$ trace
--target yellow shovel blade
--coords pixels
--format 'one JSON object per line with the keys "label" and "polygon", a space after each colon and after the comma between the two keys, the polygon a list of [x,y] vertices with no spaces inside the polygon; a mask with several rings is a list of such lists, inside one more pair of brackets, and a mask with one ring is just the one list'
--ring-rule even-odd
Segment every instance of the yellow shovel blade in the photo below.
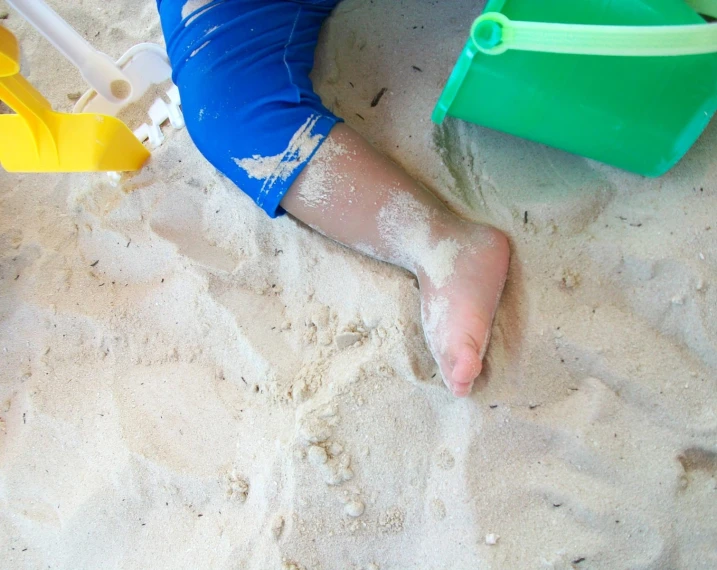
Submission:
{"label": "yellow shovel blade", "polygon": [[130,171],[139,169],[150,155],[148,151],[127,126],[117,118],[98,114],[71,114],[55,112],[45,98],[19,74],[18,51],[17,41],[11,33],[0,26],[0,96],[17,114],[0,114],[0,165],[8,171],[18,172]]}
{"label": "yellow shovel blade", "polygon": [[94,114],[81,114],[77,115],[46,111],[43,118],[45,123],[54,136],[50,141],[41,128],[33,133],[27,120],[19,115],[0,115],[0,163],[5,170],[12,172],[74,172],[97,171],[131,171],[139,169],[150,155],[149,151],[145,148],[124,123],[113,117]]}

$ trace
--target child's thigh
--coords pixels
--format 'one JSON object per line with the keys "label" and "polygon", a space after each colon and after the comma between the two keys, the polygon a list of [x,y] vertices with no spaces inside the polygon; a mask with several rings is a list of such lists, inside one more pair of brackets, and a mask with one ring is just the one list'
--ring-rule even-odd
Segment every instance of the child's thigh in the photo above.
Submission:
{"label": "child's thigh", "polygon": [[197,147],[213,165],[231,179],[272,216],[279,213],[279,203],[290,186],[338,119],[323,106],[309,79],[321,25],[339,0],[160,0],[159,10],[175,81],[179,88],[188,130]]}

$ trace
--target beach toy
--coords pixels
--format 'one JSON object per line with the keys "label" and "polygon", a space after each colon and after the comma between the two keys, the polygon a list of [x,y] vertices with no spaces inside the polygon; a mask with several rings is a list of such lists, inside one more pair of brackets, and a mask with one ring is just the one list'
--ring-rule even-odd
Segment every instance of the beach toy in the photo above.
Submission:
{"label": "beach toy", "polygon": [[5,170],[17,172],[127,171],[139,169],[149,156],[149,152],[126,125],[116,118],[99,114],[68,114],[53,111],[50,104],[19,72],[19,50],[16,38],[5,27],[0,27],[0,98],[17,114],[0,114],[0,163]]}
{"label": "beach toy", "polygon": [[699,137],[717,109],[717,25],[706,24],[695,10],[717,16],[717,2],[708,0],[548,0],[489,0],[483,14],[474,22],[467,43],[434,110],[432,120],[440,124],[447,115],[538,142],[648,176],[661,176],[679,161]]}
{"label": "beach toy", "polygon": [[[172,70],[165,50],[156,44],[144,43],[133,46],[115,63],[109,56],[96,50],[75,30],[42,0],[7,0],[8,4],[16,10],[58,49],[81,73],[86,82],[92,87],[77,102],[73,110],[77,113],[98,113],[115,116],[127,106],[140,100],[153,85],[163,83],[171,79]],[[168,101],[158,97],[152,104],[147,113],[150,120],[134,131],[140,141],[148,140],[152,149],[158,146],[165,140],[160,127],[168,119],[174,128],[182,128],[184,124],[178,89],[172,84],[167,93]]]}

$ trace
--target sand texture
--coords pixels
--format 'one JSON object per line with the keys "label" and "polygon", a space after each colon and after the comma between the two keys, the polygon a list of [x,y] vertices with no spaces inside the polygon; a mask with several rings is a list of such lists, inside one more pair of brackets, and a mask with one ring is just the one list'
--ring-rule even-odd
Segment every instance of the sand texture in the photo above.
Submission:
{"label": "sand texture", "polygon": [[[416,280],[408,273],[341,247],[287,217],[271,221],[197,154],[186,131],[171,131],[147,167],[113,185],[104,174],[22,175],[0,172],[0,569],[19,569],[464,570],[489,569],[714,570],[717,564],[717,125],[712,124],[686,159],[667,176],[652,181],[455,120],[434,128],[429,114],[465,40],[469,22],[481,7],[465,0],[345,0],[325,28],[314,77],[324,102],[464,217],[494,224],[510,235],[514,259],[487,358],[487,369],[471,398],[456,401],[443,386],[422,335]],[[124,1],[52,2],[94,45],[116,57],[139,41],[162,41],[154,2]],[[21,39],[23,71],[58,109],[67,111],[84,86],[80,75],[10,9],[5,24]],[[374,108],[370,103],[383,87],[387,90]]]}

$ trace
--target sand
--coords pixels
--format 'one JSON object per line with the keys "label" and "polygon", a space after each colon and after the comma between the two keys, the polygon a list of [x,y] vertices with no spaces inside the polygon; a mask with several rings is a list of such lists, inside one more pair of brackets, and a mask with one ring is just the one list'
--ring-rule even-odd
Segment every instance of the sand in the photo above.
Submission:
{"label": "sand", "polygon": [[[314,78],[326,103],[464,217],[493,223],[510,235],[514,257],[482,378],[469,400],[455,400],[442,385],[422,337],[418,290],[411,274],[340,247],[286,216],[272,222],[196,153],[185,130],[171,132],[146,168],[112,186],[104,175],[0,175],[0,567],[4,569],[215,568],[262,570],[553,569],[712,569],[717,567],[717,276],[717,125],[713,124],[686,159],[665,178],[649,180],[454,120],[434,128],[428,118],[478,8],[469,1],[345,0],[325,30]],[[87,0],[81,3],[52,2],[94,45],[116,56],[140,40],[162,41],[153,2]],[[85,89],[78,74],[12,12],[4,23],[20,37],[25,73],[59,109],[71,107],[68,95]],[[383,87],[388,89],[374,108],[370,102]]]}

